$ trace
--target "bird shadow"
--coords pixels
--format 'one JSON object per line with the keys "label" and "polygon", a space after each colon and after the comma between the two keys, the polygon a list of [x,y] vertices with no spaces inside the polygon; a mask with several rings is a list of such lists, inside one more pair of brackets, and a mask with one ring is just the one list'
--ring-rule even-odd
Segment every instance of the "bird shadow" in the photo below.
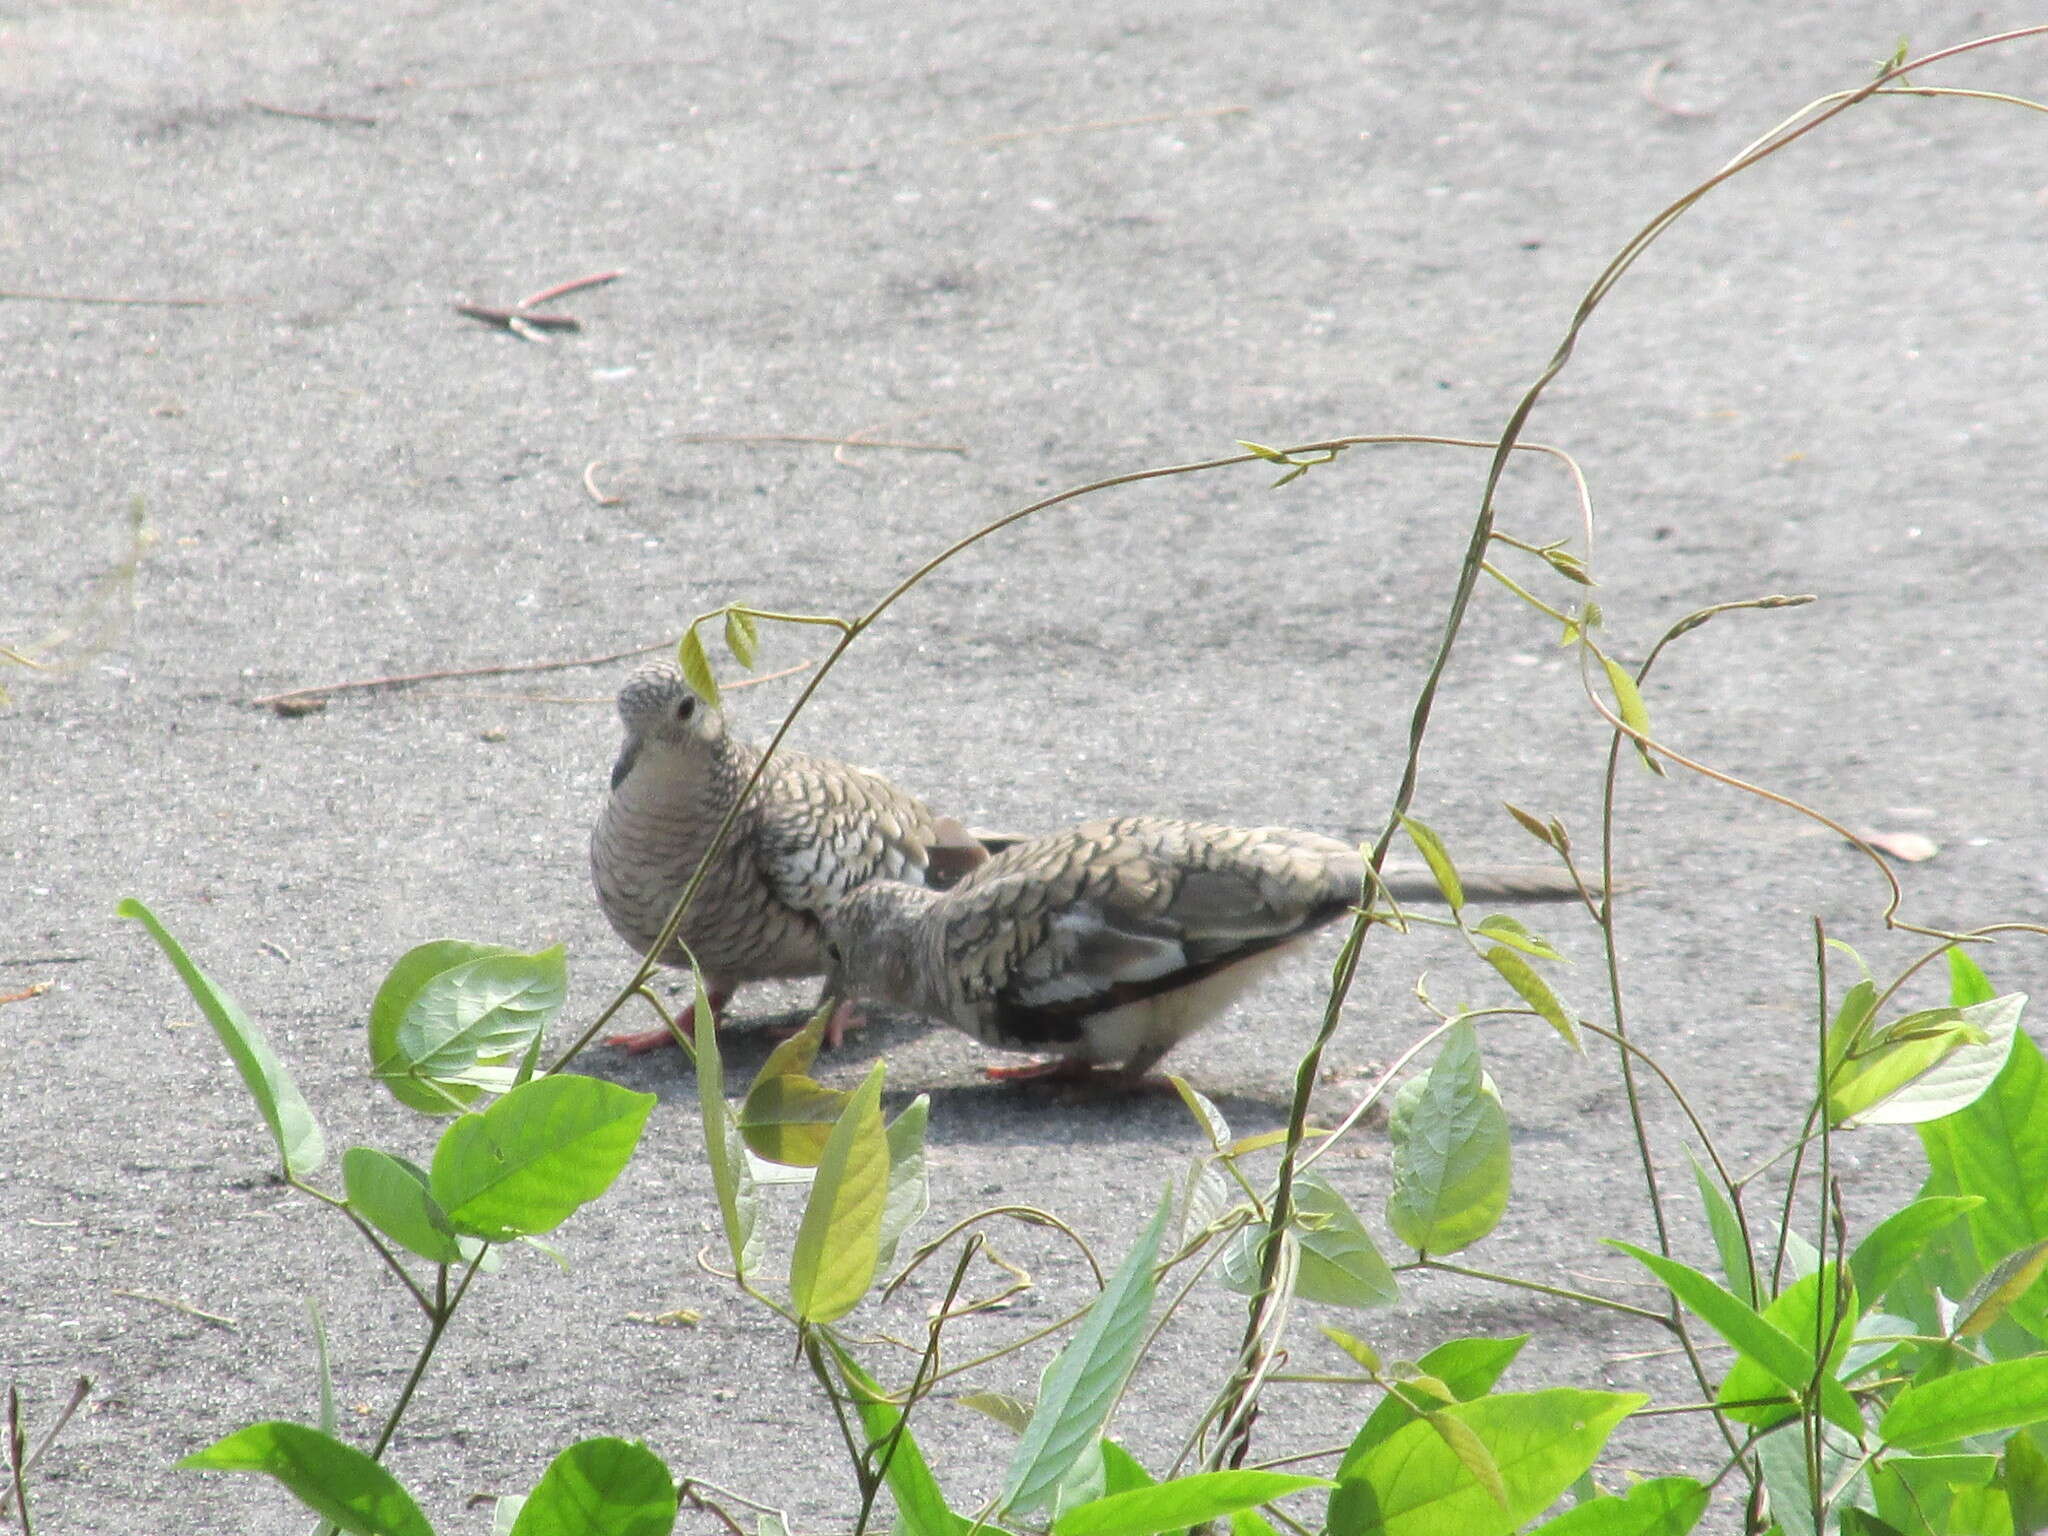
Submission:
{"label": "bird shadow", "polygon": [[[983,1066],[1015,1058],[975,1054],[969,1062],[946,1066],[946,1080],[921,1083],[893,1074],[883,1102],[892,1116],[922,1092],[932,1100],[928,1144],[946,1146],[1187,1142],[1202,1135],[1173,1087],[1157,1073],[1136,1090],[1102,1082],[994,1081],[980,1077]],[[579,1058],[578,1069],[657,1096],[663,1102],[694,1103],[697,1084],[686,1059],[672,1047],[630,1056],[599,1046]],[[739,1097],[786,1034],[807,1022],[808,1008],[745,1018],[721,1030],[720,1045],[728,1096]],[[929,1036],[936,1026],[907,1016],[875,1013],[836,1050],[820,1054],[815,1072],[832,1077],[861,1072]],[[1286,1125],[1290,1099],[1280,1087],[1269,1096],[1239,1089],[1215,1090],[1197,1079],[1192,1083],[1226,1115],[1236,1135],[1254,1135]]]}

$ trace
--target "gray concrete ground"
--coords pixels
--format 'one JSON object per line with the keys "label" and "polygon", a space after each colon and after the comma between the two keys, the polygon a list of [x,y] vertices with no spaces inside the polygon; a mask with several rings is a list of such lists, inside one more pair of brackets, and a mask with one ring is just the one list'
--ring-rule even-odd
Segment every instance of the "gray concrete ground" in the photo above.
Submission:
{"label": "gray concrete ground", "polygon": [[[576,1025],[629,971],[587,892],[582,842],[616,741],[606,701],[622,667],[337,698],[322,715],[286,720],[248,701],[302,683],[622,650],[724,601],[850,614],[941,543],[1048,491],[1119,472],[1349,431],[1491,435],[1554,345],[1583,287],[1636,226],[1802,102],[1863,79],[1903,32],[1924,48],[2031,21],[2023,6],[1694,4],[895,7],[519,5],[39,5],[0,13],[0,289],[212,301],[189,309],[1,299],[0,642],[31,645],[120,553],[134,497],[154,529],[129,630],[70,675],[3,674],[14,703],[0,719],[0,990],[51,989],[0,1008],[0,1363],[40,1423],[77,1372],[97,1388],[33,1484],[48,1532],[301,1531],[308,1523],[270,1487],[169,1465],[246,1421],[314,1413],[306,1297],[327,1309],[346,1426],[367,1437],[408,1367],[417,1320],[342,1223],[274,1187],[250,1106],[169,970],[114,901],[143,897],[269,1031],[341,1147],[364,1141],[422,1155],[433,1134],[365,1082],[361,1023],[387,964],[432,936],[569,947]],[[1595,569],[1623,655],[1705,602],[1808,590],[1812,608],[1723,619],[1673,651],[1649,694],[1660,728],[1700,758],[1869,826],[1928,834],[1941,854],[1901,872],[1915,919],[1966,924],[2042,914],[2048,856],[2039,448],[2048,129],[2012,108],[1908,98],[1866,106],[1702,204],[1621,285],[1530,427],[1586,466],[1601,518]],[[1122,490],[1052,512],[967,556],[906,601],[818,698],[798,741],[872,764],[972,820],[1030,829],[1130,808],[1366,834],[1377,828],[1484,462],[1475,453],[1364,450],[1277,493],[1263,467]],[[390,1460],[443,1530],[484,1530],[473,1490],[520,1491],[579,1434],[643,1436],[674,1466],[787,1505],[803,1530],[841,1526],[853,1488],[784,1333],[695,1266],[713,1227],[691,1081],[674,1059],[590,1056],[586,1069],[662,1096],[638,1159],[608,1198],[560,1234],[574,1272],[523,1256],[473,1294]],[[1627,773],[1618,822],[1636,891],[1621,919],[1635,1024],[1747,1158],[1788,1135],[1806,1076],[1812,914],[1885,961],[1914,951],[1878,931],[1879,882],[1801,818],[1695,780]],[[1196,1135],[1169,1101],[1063,1106],[985,1086],[970,1042],[901,1022],[875,1026],[827,1070],[844,1083],[885,1052],[893,1100],[929,1090],[939,1212],[1015,1200],[1058,1210],[1113,1256]],[[1417,803],[1470,860],[1528,853],[1499,800],[1560,814],[1591,840],[1604,739],[1546,625],[1488,590],[1449,682]],[[1598,1236],[1649,1230],[1612,1063],[1571,1060],[1540,1027],[1487,1035],[1516,1131],[1517,1197],[1475,1263],[1643,1296]],[[1521,1293],[1421,1280],[1398,1311],[1349,1322],[1393,1355],[1471,1330],[1537,1335],[1509,1382],[1689,1388],[1649,1332]],[[1277,1126],[1322,976],[1302,965],[1174,1059],[1248,1131]],[[1423,1023],[1409,986],[1485,995],[1450,945],[1420,937],[1376,947],[1324,1091],[1335,1109]],[[1128,1440],[1162,1466],[1223,1364],[1241,1306],[1204,1291],[1147,1372]],[[453,313],[615,267],[618,283],[561,301],[584,331],[534,345]],[[939,1409],[932,1455],[960,1500],[991,1491],[1004,1435],[966,1410]],[[1709,1470],[1717,1449],[1697,1423],[1664,1419],[1619,1434],[1609,1470]],[[1852,1221],[1914,1183],[1911,1138],[1873,1132],[1844,1150]],[[1080,1295],[1080,1266],[1032,1236],[1004,1239],[1038,1284],[987,1338],[1047,1321]],[[1563,475],[1531,459],[1504,488],[1504,527],[1533,540],[1575,532]],[[1364,1402],[1279,1396],[1260,1440],[1274,1454],[1343,1437]],[[1925,82],[2040,93],[2039,42],[1930,70]],[[1388,1163],[1373,1133],[1335,1176],[1377,1224]],[[694,441],[692,434],[857,434],[960,452]],[[1579,1009],[1601,1012],[1590,932],[1559,923],[1582,962],[1562,985]],[[2005,986],[2039,985],[2040,951],[2010,946],[1989,962]],[[764,731],[792,694],[786,682],[744,696],[743,724]],[[742,1024],[798,1007],[795,986],[746,995]],[[682,1306],[703,1320],[671,1331],[631,1320]],[[817,653],[775,633],[766,666]],[[1327,1364],[1306,1317],[1297,1360]],[[1041,1355],[992,1381],[1027,1388]]]}

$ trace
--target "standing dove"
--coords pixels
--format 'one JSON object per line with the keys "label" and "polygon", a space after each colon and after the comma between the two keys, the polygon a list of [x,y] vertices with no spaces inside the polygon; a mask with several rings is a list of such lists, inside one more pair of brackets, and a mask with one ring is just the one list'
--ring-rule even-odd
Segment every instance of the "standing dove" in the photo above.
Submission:
{"label": "standing dove", "polygon": [[[826,915],[827,989],[848,998],[877,1000],[944,1021],[1001,1050],[1062,1052],[1057,1060],[1037,1066],[989,1070],[993,1077],[1084,1076],[1097,1064],[1121,1064],[1122,1082],[1133,1086],[1179,1041],[1214,1018],[1261,976],[1363,901],[1365,862],[1356,848],[1326,836],[1278,827],[1247,829],[1150,817],[1101,820],[1013,844],[945,892],[885,881],[855,889]],[[1555,870],[1507,868],[1464,873],[1466,893],[1484,900],[1574,899],[1579,888]],[[1397,899],[1441,899],[1431,876],[1388,873],[1386,886]]]}
{"label": "standing dove", "polygon": [[[913,888],[950,883],[990,855],[958,821],[941,817],[870,770],[790,750],[775,755],[708,870],[677,937],[657,958],[663,964],[687,967],[692,952],[703,974],[707,1004],[717,1020],[737,987],[752,980],[815,976],[825,970],[818,914],[868,880],[889,879]],[[674,666],[658,662],[636,671],[617,694],[625,738],[591,842],[592,874],[601,909],[619,935],[641,954],[649,949],[762,754],[757,747],[729,736],[721,712],[697,698]],[[638,1053],[669,1042],[666,1030],[610,1037],[612,1043]],[[826,1036],[835,1045],[847,1021],[836,1013]]]}

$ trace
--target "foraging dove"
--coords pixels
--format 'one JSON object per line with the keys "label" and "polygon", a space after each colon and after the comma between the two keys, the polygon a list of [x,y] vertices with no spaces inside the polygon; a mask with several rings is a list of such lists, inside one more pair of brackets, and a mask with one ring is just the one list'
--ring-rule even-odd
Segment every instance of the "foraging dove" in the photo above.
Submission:
{"label": "foraging dove", "polygon": [[[848,998],[883,1001],[944,1021],[999,1049],[1063,1051],[1061,1059],[1034,1067],[989,1070],[993,1077],[1085,1075],[1096,1064],[1121,1064],[1122,1080],[1133,1085],[1180,1040],[1202,1026],[1322,927],[1345,916],[1363,900],[1364,862],[1357,848],[1318,834],[1275,827],[1247,829],[1147,817],[1095,821],[1008,847],[946,892],[882,881],[855,890],[826,913],[827,989]],[[1570,899],[1578,888],[1558,870],[1512,868],[1464,873],[1466,894],[1483,900]],[[1441,899],[1432,877],[1424,872],[1385,876],[1396,899]]]}
{"label": "foraging dove", "polygon": [[[818,913],[868,880],[885,878],[917,887],[950,883],[990,855],[958,821],[933,815],[926,806],[868,770],[801,752],[777,752],[708,871],[675,942],[657,958],[666,965],[687,966],[686,944],[703,972],[708,1006],[716,1020],[738,986],[753,980],[815,976],[825,970]],[[643,955],[654,940],[762,753],[729,735],[720,712],[697,698],[674,666],[657,662],[634,673],[616,700],[626,735],[590,845],[593,879],[603,913],[623,939]],[[635,1053],[669,1042],[666,1030],[610,1038]],[[835,1045],[846,1021],[836,1014],[827,1039]]]}

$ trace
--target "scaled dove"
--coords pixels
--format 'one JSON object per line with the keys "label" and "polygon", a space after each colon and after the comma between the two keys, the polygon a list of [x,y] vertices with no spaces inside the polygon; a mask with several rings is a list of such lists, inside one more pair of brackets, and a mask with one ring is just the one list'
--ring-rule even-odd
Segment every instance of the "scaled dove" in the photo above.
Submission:
{"label": "scaled dove", "polygon": [[[915,888],[950,883],[990,855],[965,829],[866,769],[795,751],[778,751],[713,862],[672,945],[656,958],[665,965],[687,966],[686,944],[703,972],[708,1006],[717,1020],[737,987],[752,980],[816,976],[825,970],[818,913],[868,880],[884,878]],[[629,677],[616,700],[626,735],[590,845],[593,878],[601,909],[621,938],[643,955],[650,947],[762,753],[729,735],[721,712],[698,699],[673,665],[655,663]],[[636,1053],[668,1042],[666,1030],[610,1037]],[[844,1019],[836,1014],[830,1036],[835,1044]]]}
{"label": "scaled dove", "polygon": [[[1063,1052],[1051,1064],[989,1071],[995,1078],[1086,1074],[1094,1065],[1121,1064],[1123,1081],[1133,1085],[1179,1041],[1217,1016],[1259,977],[1362,902],[1365,864],[1357,848],[1326,836],[1278,827],[1248,829],[1148,817],[1094,821],[1008,847],[946,892],[882,881],[855,890],[826,914],[828,990],[850,999],[873,999],[944,1021],[1001,1050]],[[1481,900],[1570,899],[1579,893],[1568,877],[1556,870],[1503,868],[1462,874],[1467,895]],[[1428,873],[1389,872],[1386,882],[1396,899],[1442,899]]]}

